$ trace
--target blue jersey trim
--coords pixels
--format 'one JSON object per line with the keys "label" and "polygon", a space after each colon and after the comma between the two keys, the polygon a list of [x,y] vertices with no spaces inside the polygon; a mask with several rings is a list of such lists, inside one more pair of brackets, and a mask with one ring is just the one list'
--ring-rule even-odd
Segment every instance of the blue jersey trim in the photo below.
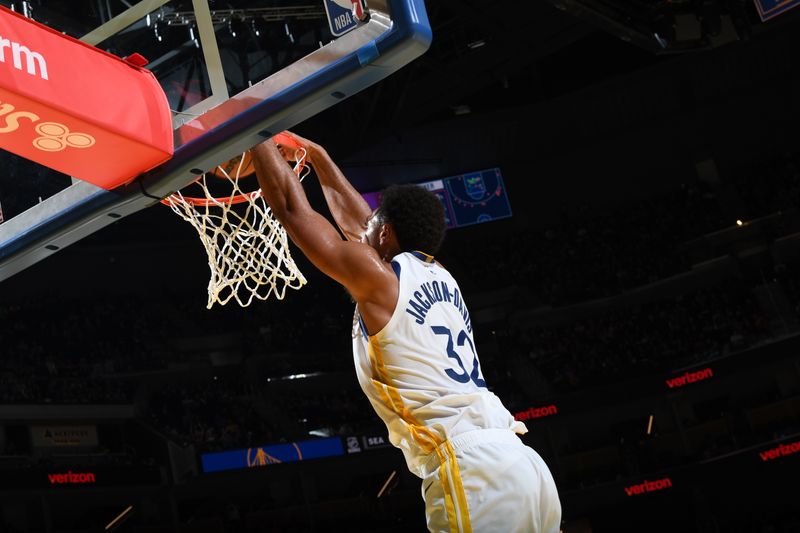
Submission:
{"label": "blue jersey trim", "polygon": [[358,314],[358,319],[360,327],[365,338],[369,338],[369,335],[366,328],[361,315],[359,311]]}
{"label": "blue jersey trim", "polygon": [[419,259],[427,263],[431,263],[434,262],[434,256],[425,253],[420,251],[412,251],[411,254],[418,259]]}

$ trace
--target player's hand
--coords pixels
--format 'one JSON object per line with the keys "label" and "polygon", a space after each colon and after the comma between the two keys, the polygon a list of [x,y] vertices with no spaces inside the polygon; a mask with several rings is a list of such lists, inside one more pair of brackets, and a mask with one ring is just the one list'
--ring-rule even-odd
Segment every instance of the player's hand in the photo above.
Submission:
{"label": "player's hand", "polygon": [[[320,147],[317,144],[301,136],[289,131],[285,131],[285,133],[292,137],[302,148],[305,151],[306,157],[310,158],[315,151]],[[289,146],[283,146],[279,144],[278,146],[285,159],[290,162],[296,161],[300,154],[297,152],[301,151],[295,147]]]}
{"label": "player's hand", "polygon": [[292,163],[296,162],[301,156],[300,152],[301,150],[293,146],[284,145],[276,142],[276,146],[282,156],[287,162]]}

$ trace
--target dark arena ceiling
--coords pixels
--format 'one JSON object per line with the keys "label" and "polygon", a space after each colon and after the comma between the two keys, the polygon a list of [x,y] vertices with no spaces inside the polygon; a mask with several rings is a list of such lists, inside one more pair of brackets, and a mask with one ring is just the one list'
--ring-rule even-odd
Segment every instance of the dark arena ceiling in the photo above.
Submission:
{"label": "dark arena ceiling", "polygon": [[[358,145],[381,134],[468,111],[479,112],[531,104],[592,84],[603,79],[662,61],[670,55],[699,52],[750,39],[797,24],[797,14],[791,11],[763,24],[751,0],[563,0],[533,1],[495,0],[438,0],[426,2],[434,37],[430,50],[399,73],[353,97],[311,121],[326,143]],[[306,0],[208,0],[215,18],[221,50],[235,56],[242,75],[227,75],[231,93],[241,90],[261,66],[248,60],[254,50],[263,51],[273,69],[288,63],[332,38],[326,26],[321,2]],[[160,9],[161,24],[136,24],[98,46],[123,56],[137,51],[149,59],[152,70],[176,69],[193,57],[191,0],[177,0]],[[29,14],[36,20],[78,38],[136,3],[126,0],[0,0],[0,4]]]}
{"label": "dark arena ceiling", "polygon": [[[431,0],[426,3],[434,37],[429,51],[396,73],[297,126],[298,131],[324,144],[340,161],[391,136],[399,136],[425,124],[446,122],[464,116],[508,112],[545,103],[570,93],[591,88],[616,77],[657,70],[660,65],[710,51],[735,50],[774,35],[795,35],[800,27],[800,10],[791,10],[767,22],[761,22],[752,0],[649,1],[645,0]],[[226,62],[225,77],[231,95],[332,40],[321,0],[209,0],[221,54]],[[152,14],[151,20],[142,20],[97,45],[121,57],[137,52],[145,56],[167,92],[177,91],[181,94],[173,103],[178,112],[191,106],[193,94],[206,92],[203,78],[194,72],[200,63],[193,27],[191,0],[174,0]],[[131,0],[0,0],[0,4],[28,14],[37,21],[78,38],[136,4]],[[7,198],[9,189],[35,202],[70,183],[65,175],[58,184],[45,170],[2,151],[0,155],[0,196],[7,218],[16,214]],[[86,241],[115,241],[109,232],[102,232]]]}

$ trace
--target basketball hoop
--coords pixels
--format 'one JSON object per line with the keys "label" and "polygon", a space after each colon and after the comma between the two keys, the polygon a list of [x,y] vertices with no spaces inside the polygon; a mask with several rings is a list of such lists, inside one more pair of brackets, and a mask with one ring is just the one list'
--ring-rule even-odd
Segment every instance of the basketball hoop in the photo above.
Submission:
{"label": "basketball hoop", "polygon": [[[186,196],[180,190],[161,201],[195,228],[207,252],[211,275],[208,286],[208,310],[216,303],[224,305],[234,298],[243,308],[249,306],[255,298],[266,300],[271,294],[282,301],[288,288],[299,289],[307,282],[291,257],[286,231],[274,217],[258,188],[249,193],[244,191],[245,177],[254,172],[249,152],[245,152],[241,157],[225,163],[200,176],[190,187],[201,190],[202,196]],[[281,133],[273,137],[276,143],[295,149],[297,160],[293,168],[301,181],[308,172],[305,149],[289,134]],[[231,191],[223,196],[216,196],[220,182]]]}

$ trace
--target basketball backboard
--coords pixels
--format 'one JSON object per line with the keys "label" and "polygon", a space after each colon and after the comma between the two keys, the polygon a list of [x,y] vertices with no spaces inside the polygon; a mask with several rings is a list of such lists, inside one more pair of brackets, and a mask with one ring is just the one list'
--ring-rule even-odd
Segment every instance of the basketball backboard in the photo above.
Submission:
{"label": "basketball backboard", "polygon": [[137,53],[144,55],[164,91],[173,114],[175,149],[172,159],[126,185],[110,191],[71,178],[0,151],[0,205],[4,215],[0,227],[0,281],[7,278],[122,217],[158,203],[161,198],[190,184],[199,174],[259,143],[265,138],[293,126],[382,79],[421,55],[429,46],[431,35],[423,0],[369,0],[363,13],[364,2],[345,0],[235,0],[221,4],[212,0],[111,0],[105,1],[45,0],[37,3],[0,0],[1,4],[64,33],[122,57]]}

